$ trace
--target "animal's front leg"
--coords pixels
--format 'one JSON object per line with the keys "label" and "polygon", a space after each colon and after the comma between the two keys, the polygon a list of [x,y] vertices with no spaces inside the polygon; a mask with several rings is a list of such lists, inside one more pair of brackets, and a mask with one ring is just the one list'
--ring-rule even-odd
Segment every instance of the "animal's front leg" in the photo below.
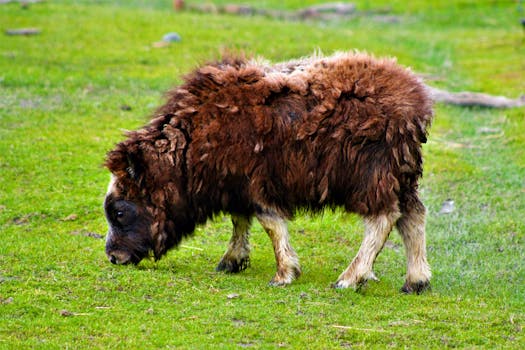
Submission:
{"label": "animal's front leg", "polygon": [[293,280],[300,276],[301,270],[297,255],[289,242],[289,236],[286,221],[276,213],[272,211],[265,211],[257,214],[257,217],[271,239],[273,245],[277,266],[277,271],[270,283],[270,285],[278,286],[290,284]]}
{"label": "animal's front leg", "polygon": [[249,239],[249,229],[251,225],[251,218],[232,214],[233,233],[227,250],[216,268],[217,271],[221,271],[233,273],[239,272],[245,269],[249,266],[249,256],[250,252]]}
{"label": "animal's front leg", "polygon": [[394,224],[399,217],[399,213],[390,213],[392,214],[381,215],[370,217],[366,217],[364,221],[365,225],[365,232],[363,241],[358,253],[346,270],[340,276],[335,285],[336,288],[346,288],[350,287],[359,290],[368,280],[376,278],[372,270],[373,264],[377,256],[381,250]]}

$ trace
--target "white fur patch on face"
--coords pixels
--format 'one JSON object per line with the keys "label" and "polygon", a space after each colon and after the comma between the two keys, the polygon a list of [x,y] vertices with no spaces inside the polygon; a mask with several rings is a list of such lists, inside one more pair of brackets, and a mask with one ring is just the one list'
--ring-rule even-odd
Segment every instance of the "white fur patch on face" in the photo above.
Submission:
{"label": "white fur patch on face", "polygon": [[116,177],[112,174],[110,176],[110,180],[109,182],[106,196],[114,192],[115,190]]}
{"label": "white fur patch on face", "polygon": [[[116,177],[112,174],[111,174],[106,195],[106,198],[112,193],[115,191],[115,187]],[[109,226],[109,227],[106,238],[106,242],[110,242],[111,238],[112,240],[112,235],[111,224],[110,226],[109,221],[107,218]]]}

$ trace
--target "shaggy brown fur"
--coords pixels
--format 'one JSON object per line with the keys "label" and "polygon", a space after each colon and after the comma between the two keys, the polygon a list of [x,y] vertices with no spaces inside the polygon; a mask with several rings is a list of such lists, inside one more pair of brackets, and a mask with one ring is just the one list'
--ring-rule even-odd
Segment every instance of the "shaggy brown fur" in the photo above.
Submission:
{"label": "shaggy brown fur", "polygon": [[272,66],[262,62],[229,56],[219,62],[202,66],[187,76],[183,84],[168,93],[166,103],[156,111],[154,119],[142,129],[131,133],[107,155],[106,166],[113,174],[105,205],[110,228],[106,248],[110,260],[115,263],[138,262],[152,251],[157,259],[191,233],[195,227],[220,212],[232,213],[235,231],[228,249],[217,269],[234,272],[244,269],[249,261],[248,231],[252,217],[256,216],[268,232],[274,245],[278,268],[272,284],[288,284],[301,273],[297,257],[289,244],[285,219],[291,218],[298,209],[318,211],[326,207],[340,207],[365,217],[365,239],[358,255],[337,282],[336,287],[358,287],[374,276],[371,267],[393,226],[397,225],[407,247],[408,269],[404,292],[419,292],[428,286],[430,273],[426,260],[424,232],[425,210],[418,198],[418,180],[422,173],[421,143],[425,142],[432,115],[431,102],[423,84],[410,72],[388,59],[376,59],[363,54],[339,53],[329,57],[313,57]]}

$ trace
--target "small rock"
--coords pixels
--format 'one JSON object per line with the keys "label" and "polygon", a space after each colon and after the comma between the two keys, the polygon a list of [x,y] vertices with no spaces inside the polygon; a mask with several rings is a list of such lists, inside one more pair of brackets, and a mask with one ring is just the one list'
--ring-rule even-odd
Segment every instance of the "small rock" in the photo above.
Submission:
{"label": "small rock", "polygon": [[242,319],[233,318],[232,321],[234,326],[238,327],[243,326],[245,325],[245,321],[241,320]]}
{"label": "small rock", "polygon": [[163,42],[180,42],[181,40],[181,38],[179,34],[174,32],[172,32],[164,35],[162,39]]}
{"label": "small rock", "polygon": [[9,297],[5,299],[1,298],[0,299],[0,304],[10,304],[14,301],[13,297]]}
{"label": "small rock", "polygon": [[97,239],[102,239],[106,236],[103,236],[103,235],[92,232],[86,232],[84,235],[87,237],[89,237]]}
{"label": "small rock", "polygon": [[73,313],[67,310],[61,310],[60,313],[61,316],[65,317],[69,317],[74,315]]}
{"label": "small rock", "polygon": [[442,206],[439,212],[441,214],[448,214],[452,213],[455,209],[455,205],[453,200],[451,199],[446,199],[442,204]]}
{"label": "small rock", "polygon": [[496,134],[501,132],[501,129],[499,128],[483,127],[481,127],[477,129],[477,132],[481,134]]}
{"label": "small rock", "polygon": [[32,109],[36,108],[39,106],[39,102],[35,100],[29,99],[22,99],[19,104],[21,108],[27,109],[25,108]]}
{"label": "small rock", "polygon": [[238,346],[244,348],[251,347],[255,345],[254,343],[248,342],[240,342],[242,343],[237,343]]}
{"label": "small rock", "polygon": [[238,298],[241,296],[237,293],[232,293],[227,295],[227,299],[231,300],[232,299]]}
{"label": "small rock", "polygon": [[23,216],[21,217],[17,217],[13,219],[13,223],[16,225],[24,225],[29,223],[29,217],[27,216]]}
{"label": "small rock", "polygon": [[74,221],[78,219],[78,215],[76,214],[71,214],[61,220],[64,221]]}
{"label": "small rock", "polygon": [[22,28],[18,29],[8,29],[4,32],[8,35],[12,36],[21,35],[28,36],[33,35],[37,35],[41,33],[41,30],[37,28]]}

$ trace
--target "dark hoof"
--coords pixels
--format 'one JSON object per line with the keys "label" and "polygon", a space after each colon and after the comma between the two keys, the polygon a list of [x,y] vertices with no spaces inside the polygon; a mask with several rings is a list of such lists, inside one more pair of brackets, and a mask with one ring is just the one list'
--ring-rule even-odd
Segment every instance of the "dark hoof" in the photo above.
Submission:
{"label": "dark hoof", "polygon": [[419,295],[420,294],[424,292],[424,291],[431,290],[430,282],[428,281],[419,281],[415,283],[409,283],[407,280],[401,289],[402,292],[406,294],[411,294],[415,293]]}
{"label": "dark hoof", "polygon": [[240,260],[227,260],[223,259],[221,260],[216,268],[217,273],[218,272],[237,273],[242,271],[246,269],[250,264],[249,257],[247,257]]}
{"label": "dark hoof", "polygon": [[357,283],[355,287],[355,291],[359,293],[365,292],[368,286],[368,279],[362,279]]}

